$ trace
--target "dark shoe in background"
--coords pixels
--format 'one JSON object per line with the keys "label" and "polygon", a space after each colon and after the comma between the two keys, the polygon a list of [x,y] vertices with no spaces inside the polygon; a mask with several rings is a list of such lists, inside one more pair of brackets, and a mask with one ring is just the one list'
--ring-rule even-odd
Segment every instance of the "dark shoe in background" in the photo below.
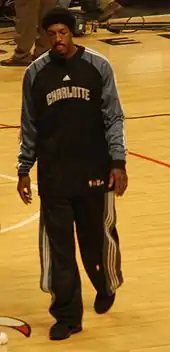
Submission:
{"label": "dark shoe in background", "polygon": [[32,63],[30,62],[32,61],[26,61],[19,59],[14,55],[8,59],[1,60],[0,63],[1,66],[6,66],[10,67],[14,66],[16,67],[23,66],[27,66]]}

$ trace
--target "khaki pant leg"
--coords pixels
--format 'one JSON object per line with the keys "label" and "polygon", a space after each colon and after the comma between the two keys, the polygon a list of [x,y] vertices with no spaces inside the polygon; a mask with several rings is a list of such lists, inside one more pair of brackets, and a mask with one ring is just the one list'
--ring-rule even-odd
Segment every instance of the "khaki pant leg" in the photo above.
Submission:
{"label": "khaki pant leg", "polygon": [[20,59],[25,59],[25,61],[27,57],[30,60],[31,56],[30,52],[35,41],[37,33],[37,29],[38,19],[39,14],[40,0],[15,0],[16,16],[16,32],[15,41],[17,46],[15,51],[15,55]]}
{"label": "khaki pant leg", "polygon": [[41,27],[42,19],[46,12],[55,7],[58,3],[58,1],[56,0],[40,0],[40,4],[38,20],[37,37],[35,43],[35,49],[34,54],[37,58],[39,56],[50,48],[50,44],[49,43],[48,38],[45,32]]}
{"label": "khaki pant leg", "polygon": [[100,0],[100,8],[103,10],[108,4],[109,2],[110,4],[111,0]]}

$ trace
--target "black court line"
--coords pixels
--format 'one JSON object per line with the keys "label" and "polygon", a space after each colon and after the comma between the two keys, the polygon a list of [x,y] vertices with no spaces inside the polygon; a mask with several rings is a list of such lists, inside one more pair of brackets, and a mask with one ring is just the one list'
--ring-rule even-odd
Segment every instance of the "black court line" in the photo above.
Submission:
{"label": "black court line", "polygon": [[112,38],[102,39],[98,40],[100,41],[107,44],[114,46],[115,45],[126,45],[137,44],[141,44],[141,42],[139,41],[137,41],[133,39],[131,39],[127,37],[121,37],[119,38]]}
{"label": "black court line", "polygon": [[168,39],[170,39],[170,34],[166,33],[168,34],[159,34],[158,36]]}

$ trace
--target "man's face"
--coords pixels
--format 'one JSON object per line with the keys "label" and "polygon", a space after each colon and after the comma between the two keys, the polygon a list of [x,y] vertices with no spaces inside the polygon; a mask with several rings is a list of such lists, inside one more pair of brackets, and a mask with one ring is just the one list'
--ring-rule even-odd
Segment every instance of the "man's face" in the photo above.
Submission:
{"label": "man's face", "polygon": [[64,56],[68,54],[71,46],[72,46],[72,34],[70,30],[66,25],[62,24],[58,23],[60,24],[54,24],[49,27],[47,31],[47,34],[49,38],[51,45],[53,49],[54,50],[60,54],[64,55]]}

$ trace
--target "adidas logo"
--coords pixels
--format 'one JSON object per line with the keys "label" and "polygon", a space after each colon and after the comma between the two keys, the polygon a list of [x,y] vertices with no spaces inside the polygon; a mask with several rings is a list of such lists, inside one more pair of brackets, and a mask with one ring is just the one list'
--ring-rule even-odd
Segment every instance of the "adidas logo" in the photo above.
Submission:
{"label": "adidas logo", "polygon": [[63,79],[63,81],[67,81],[71,80],[71,79],[67,74]]}

